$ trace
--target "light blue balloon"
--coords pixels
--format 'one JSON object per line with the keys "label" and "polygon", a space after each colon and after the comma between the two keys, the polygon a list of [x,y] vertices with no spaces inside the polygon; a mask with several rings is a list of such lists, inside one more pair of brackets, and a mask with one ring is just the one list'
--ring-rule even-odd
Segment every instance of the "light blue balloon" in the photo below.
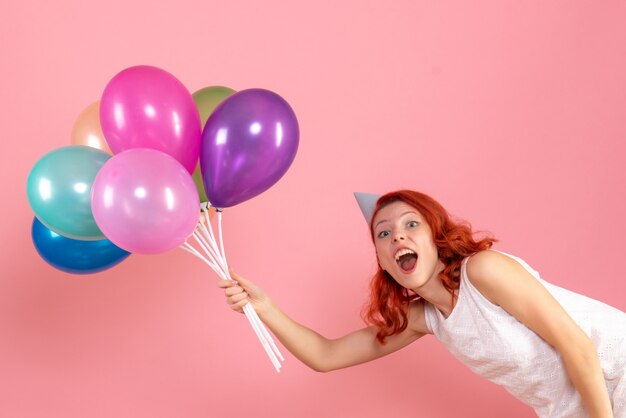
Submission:
{"label": "light blue balloon", "polygon": [[91,211],[91,195],[92,185],[97,173],[111,156],[101,150],[85,146],[72,145],[56,149],[43,156],[34,166],[29,175],[27,183],[27,191],[29,202],[36,216],[45,226],[63,236],[79,240],[100,240],[106,238],[97,226]]}

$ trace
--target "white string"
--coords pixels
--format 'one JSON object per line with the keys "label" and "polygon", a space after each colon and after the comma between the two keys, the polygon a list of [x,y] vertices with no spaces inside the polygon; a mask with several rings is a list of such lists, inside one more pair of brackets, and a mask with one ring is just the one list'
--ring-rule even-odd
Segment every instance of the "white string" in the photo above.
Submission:
{"label": "white string", "polygon": [[212,267],[211,262],[210,262],[196,250],[187,243],[185,242],[179,247],[182,249],[186,251],[199,258]]}
{"label": "white string", "polygon": [[[208,202],[201,203],[201,210],[204,214],[205,222],[199,221],[196,227],[196,231],[200,231],[202,235],[206,240],[206,242],[215,258],[220,260],[218,248],[212,229],[210,219],[208,214],[209,210]],[[206,225],[210,228],[208,230]]]}
{"label": "white string", "polygon": [[201,206],[202,211],[203,210],[206,222],[206,226],[202,221],[198,223],[206,241],[205,242],[210,249],[217,263],[221,264],[223,270],[226,274],[225,279],[231,279],[228,273],[228,269],[227,265],[224,261],[224,257],[223,253],[220,253],[218,247],[208,214],[209,209],[208,206]]}
{"label": "white string", "polygon": [[[205,262],[217,275],[223,279],[234,281],[230,275],[226,258],[222,233],[222,215],[221,211],[217,211],[218,219],[218,231],[219,244],[213,231],[209,216],[209,206],[204,202],[201,207],[206,223],[199,219],[198,223],[195,230],[192,235],[198,245],[203,251],[205,255],[203,255],[195,248],[190,243],[186,242],[179,247]],[[283,357],[279,351],[271,335],[267,330],[250,303],[248,303],[244,306],[243,310],[254,331],[275,368],[277,372],[280,372],[281,364],[279,360],[284,361]]]}
{"label": "white string", "polygon": [[218,210],[217,216],[218,214],[218,230],[219,236],[220,248],[224,263],[227,265],[226,263],[226,259],[223,242],[222,233],[222,212]]}
{"label": "white string", "polygon": [[[214,244],[216,251],[218,247],[213,230],[212,225],[208,217],[208,215],[206,211],[205,213],[205,218],[207,218],[206,227],[208,227],[208,229],[207,231],[209,234],[211,241]],[[218,251],[217,251],[215,252],[220,252]]]}
{"label": "white string", "polygon": [[[260,331],[264,339],[271,345],[272,351],[274,353],[283,361],[285,360],[282,355],[279,351],[274,342],[273,339],[265,327],[254,309],[251,306],[248,310],[247,316],[251,316],[251,321],[256,324]],[[221,254],[223,258],[224,267],[227,271],[228,276],[231,281],[232,279],[228,270],[227,265],[226,257],[224,249],[224,242],[222,234],[222,211],[217,211],[218,221],[218,230]]]}
{"label": "white string", "polygon": [[278,359],[269,344],[266,338],[265,339],[261,330],[260,324],[255,321],[249,311],[255,311],[249,302],[244,306],[243,310],[250,323],[258,338],[275,368],[277,372],[280,372],[281,365]]}
{"label": "white string", "polygon": [[[196,227],[196,231],[194,233],[194,237],[197,241],[202,240],[199,243],[205,251],[218,266],[220,266],[223,273],[221,276],[224,279],[231,279],[228,273],[227,266],[223,262],[221,254],[219,252],[218,247],[213,234],[209,232],[203,222],[199,221]],[[207,208],[205,211],[205,217],[207,220],[207,224],[211,227],[210,221],[207,215]],[[205,246],[202,245],[203,242]]]}
{"label": "white string", "polygon": [[185,242],[185,243],[180,246],[180,248],[188,252],[197,257],[203,261],[212,268],[215,273],[219,275],[223,274],[217,265],[213,263],[208,260],[203,256],[193,247],[189,244]]}
{"label": "white string", "polygon": [[210,246],[212,252],[216,258],[220,258],[218,247],[214,237],[211,230],[211,233],[201,221],[198,225],[200,231],[202,235]]}
{"label": "white string", "polygon": [[[199,221],[196,227],[196,228],[195,232],[202,236],[208,246],[210,243],[210,247],[212,251],[215,247],[216,245],[214,241],[214,240],[209,234],[203,222]],[[214,255],[217,259],[217,252],[213,252]]]}
{"label": "white string", "polygon": [[255,321],[260,325],[260,329],[265,339],[270,345],[274,354],[282,361],[284,361],[284,358],[280,352],[274,341],[272,337],[267,330],[258,316],[258,315],[251,305],[249,310],[252,317],[254,321]]}
{"label": "white string", "polygon": [[202,238],[198,236],[198,235],[195,231],[192,235],[196,241],[204,250],[206,255],[215,263],[215,267],[217,267],[213,269],[215,270],[219,269],[219,274],[223,279],[227,279],[226,273],[224,272],[223,267],[218,261],[219,259],[213,254],[209,250],[205,245]]}

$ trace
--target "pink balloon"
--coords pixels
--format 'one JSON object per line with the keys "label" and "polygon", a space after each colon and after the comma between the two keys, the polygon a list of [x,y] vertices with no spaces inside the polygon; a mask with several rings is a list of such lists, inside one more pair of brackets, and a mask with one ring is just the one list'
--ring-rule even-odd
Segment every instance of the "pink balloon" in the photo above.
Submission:
{"label": "pink balloon", "polygon": [[199,197],[193,180],[185,168],[173,158],[159,151],[148,149],[132,149],[113,156],[105,163],[96,176],[92,188],[92,196],[91,207],[96,224],[108,239],[121,248],[132,253],[149,254],[160,253],[179,246],[193,233],[199,218]]}
{"label": "pink balloon", "polygon": [[115,154],[131,148],[149,148],[163,151],[177,160],[192,174],[198,161],[201,136],[201,123],[199,113],[191,95],[182,83],[167,71],[151,66],[135,66],[121,71],[110,81],[104,90],[100,104],[100,121],[106,141]]}

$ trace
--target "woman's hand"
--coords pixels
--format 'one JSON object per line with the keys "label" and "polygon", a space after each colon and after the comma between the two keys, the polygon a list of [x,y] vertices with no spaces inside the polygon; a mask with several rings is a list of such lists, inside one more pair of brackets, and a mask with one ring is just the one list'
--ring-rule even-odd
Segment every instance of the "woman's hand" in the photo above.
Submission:
{"label": "woman's hand", "polygon": [[268,310],[271,302],[268,296],[255,284],[239,275],[230,267],[229,272],[234,281],[226,280],[222,280],[218,283],[218,287],[223,288],[227,299],[227,303],[231,309],[241,313],[243,312],[243,308],[248,302],[251,303],[256,312],[259,313]]}

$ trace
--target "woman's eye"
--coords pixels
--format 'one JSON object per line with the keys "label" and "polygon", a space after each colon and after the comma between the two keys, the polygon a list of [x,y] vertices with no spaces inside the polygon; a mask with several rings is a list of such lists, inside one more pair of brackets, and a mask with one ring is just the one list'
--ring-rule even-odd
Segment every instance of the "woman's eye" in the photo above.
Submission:
{"label": "woman's eye", "polygon": [[382,231],[378,234],[378,238],[384,238],[388,236],[390,235],[388,234],[390,234],[388,230],[384,230]]}
{"label": "woman's eye", "polygon": [[414,228],[418,226],[418,222],[416,221],[412,221],[408,222],[407,226],[411,228]]}

